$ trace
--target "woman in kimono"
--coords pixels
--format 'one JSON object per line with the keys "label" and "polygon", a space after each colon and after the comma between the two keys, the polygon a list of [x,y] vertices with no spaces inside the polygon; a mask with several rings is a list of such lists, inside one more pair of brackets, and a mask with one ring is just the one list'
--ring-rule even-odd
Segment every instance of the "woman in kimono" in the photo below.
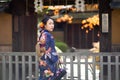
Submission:
{"label": "woman in kimono", "polygon": [[55,46],[54,38],[52,34],[49,32],[53,31],[54,27],[54,23],[53,19],[49,18],[51,17],[47,17],[45,18],[44,18],[40,24],[40,28],[42,28],[42,30],[41,30],[39,39],[40,47],[43,48],[41,47],[45,48],[45,50],[43,54],[40,58],[39,64],[40,74],[39,80],[53,80],[55,76],[57,68],[58,54],[56,53]]}

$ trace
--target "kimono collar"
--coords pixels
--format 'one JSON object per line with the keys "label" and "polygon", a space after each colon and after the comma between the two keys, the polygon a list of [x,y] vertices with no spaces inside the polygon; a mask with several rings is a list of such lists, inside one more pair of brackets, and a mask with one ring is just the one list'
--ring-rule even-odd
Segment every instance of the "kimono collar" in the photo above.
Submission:
{"label": "kimono collar", "polygon": [[50,32],[48,30],[44,30],[44,32]]}

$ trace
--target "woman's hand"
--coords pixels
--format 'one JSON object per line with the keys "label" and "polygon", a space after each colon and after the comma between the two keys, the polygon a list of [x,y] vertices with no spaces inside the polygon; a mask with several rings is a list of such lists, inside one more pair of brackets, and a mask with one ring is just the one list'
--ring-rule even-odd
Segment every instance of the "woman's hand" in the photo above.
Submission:
{"label": "woman's hand", "polygon": [[49,47],[48,50],[47,49],[45,53],[48,54],[51,52],[51,47]]}
{"label": "woman's hand", "polygon": [[39,65],[44,66],[46,66],[47,65],[45,61],[41,60],[39,63]]}
{"label": "woman's hand", "polygon": [[49,70],[45,70],[44,72],[46,76],[46,77],[53,76],[55,74],[53,73]]}

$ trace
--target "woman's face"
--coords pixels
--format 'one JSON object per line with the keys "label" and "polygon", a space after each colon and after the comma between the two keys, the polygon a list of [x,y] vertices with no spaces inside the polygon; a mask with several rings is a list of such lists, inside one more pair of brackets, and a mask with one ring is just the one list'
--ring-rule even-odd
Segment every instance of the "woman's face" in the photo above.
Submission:
{"label": "woman's face", "polygon": [[54,21],[51,19],[49,19],[46,24],[45,27],[45,29],[49,31],[53,31],[54,27]]}

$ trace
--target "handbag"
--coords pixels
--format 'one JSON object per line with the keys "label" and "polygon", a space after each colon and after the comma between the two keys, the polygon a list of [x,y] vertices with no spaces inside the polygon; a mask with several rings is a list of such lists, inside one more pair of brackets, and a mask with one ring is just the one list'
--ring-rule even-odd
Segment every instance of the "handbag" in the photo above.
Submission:
{"label": "handbag", "polygon": [[[41,56],[43,56],[43,55],[45,52],[46,51],[45,47],[42,47],[40,41],[38,41],[35,46],[35,51],[38,57],[38,62]],[[42,31],[41,34],[39,38],[40,39],[43,33]]]}
{"label": "handbag", "polygon": [[45,51],[45,47],[41,47],[39,42],[37,42],[35,46],[36,53],[38,57],[38,62],[41,56],[43,56],[43,54],[44,54],[46,50]]}
{"label": "handbag", "polygon": [[62,77],[65,76],[67,72],[65,66],[63,65],[59,62],[58,64],[58,68],[56,72],[55,77],[53,80],[61,80]]}

